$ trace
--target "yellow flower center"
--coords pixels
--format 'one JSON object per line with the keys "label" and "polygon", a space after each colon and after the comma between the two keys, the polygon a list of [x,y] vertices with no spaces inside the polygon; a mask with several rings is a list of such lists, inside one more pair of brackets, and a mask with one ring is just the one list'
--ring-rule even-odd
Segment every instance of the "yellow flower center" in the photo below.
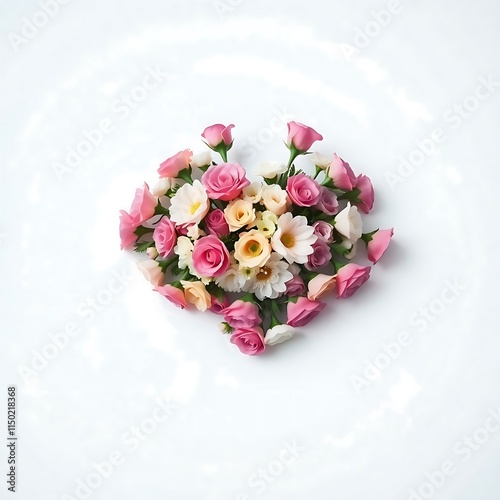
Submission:
{"label": "yellow flower center", "polygon": [[281,241],[286,248],[290,248],[294,246],[295,244],[295,239],[293,235],[288,233],[286,233],[281,236]]}
{"label": "yellow flower center", "polygon": [[262,251],[261,246],[258,242],[254,240],[250,240],[247,245],[246,248],[247,252],[253,256],[255,256],[259,255]]}
{"label": "yellow flower center", "polygon": [[190,208],[190,214],[193,215],[197,210],[200,206],[201,204],[202,203],[198,201],[198,202],[193,203]]}

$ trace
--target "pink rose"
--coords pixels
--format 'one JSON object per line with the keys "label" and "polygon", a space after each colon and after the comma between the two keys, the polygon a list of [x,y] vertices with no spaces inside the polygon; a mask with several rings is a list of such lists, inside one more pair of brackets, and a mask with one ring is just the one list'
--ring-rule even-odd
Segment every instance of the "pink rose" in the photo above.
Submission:
{"label": "pink rose", "polygon": [[327,172],[328,176],[333,182],[334,186],[339,189],[346,191],[351,191],[356,183],[356,177],[354,173],[347,162],[346,162],[335,153],[334,152],[334,157],[328,168]]}
{"label": "pink rose", "polygon": [[195,270],[200,276],[209,277],[216,277],[220,276],[226,272],[230,265],[230,258],[229,253],[225,245],[215,235],[210,235],[202,237],[195,241],[192,257],[193,259],[193,266]]}
{"label": "pink rose", "polygon": [[173,178],[177,177],[180,171],[189,167],[189,164],[193,153],[190,149],[186,149],[169,158],[160,164],[160,168],[158,170],[160,177],[164,177]]}
{"label": "pink rose", "polygon": [[311,300],[315,301],[321,298],[326,294],[335,288],[336,277],[323,274],[318,274],[308,282],[308,289],[307,298]]}
{"label": "pink rose", "polygon": [[165,258],[169,256],[172,252],[176,243],[177,239],[177,233],[176,235],[175,224],[167,217],[165,215],[157,225],[153,233],[153,239],[155,243],[156,248],[160,257]]}
{"label": "pink rose", "polygon": [[214,124],[214,125],[207,127],[202,134],[202,136],[206,141],[209,147],[214,148],[218,146],[222,143],[228,147],[233,141],[231,133],[232,128],[234,128],[233,123],[227,126],[220,124]]}
{"label": "pink rose", "polygon": [[354,294],[357,289],[369,279],[370,273],[370,266],[361,266],[353,263],[349,263],[339,269],[336,276],[337,290],[337,298],[347,298]]}
{"label": "pink rose", "polygon": [[226,201],[232,200],[240,195],[242,189],[250,184],[246,176],[245,170],[238,164],[223,163],[209,167],[202,176],[201,181],[207,192],[210,198]]}
{"label": "pink rose", "polygon": [[141,224],[145,222],[153,216],[158,202],[156,197],[151,194],[148,184],[145,182],[143,188],[137,188],[134,199],[129,214],[125,210],[120,211],[120,227],[121,249],[130,247],[138,239],[134,232]]}
{"label": "pink rose", "polygon": [[286,188],[287,193],[294,204],[304,207],[310,207],[316,205],[320,198],[320,186],[314,179],[304,174],[298,174],[288,178]]}
{"label": "pink rose", "polygon": [[120,214],[120,221],[119,230],[121,242],[121,250],[131,247],[137,240],[138,236],[134,232],[137,228],[134,221],[133,217],[125,211],[121,209]]}
{"label": "pink rose", "polygon": [[394,233],[394,229],[392,227],[391,229],[379,230],[371,236],[371,240],[367,244],[368,258],[372,263],[376,264],[388,247],[391,239]]}
{"label": "pink rose", "polygon": [[183,291],[169,284],[164,284],[166,285],[156,287],[155,290],[156,291],[166,298],[175,305],[183,309],[187,308],[187,303]]}
{"label": "pink rose", "polygon": [[209,309],[211,311],[217,314],[222,314],[222,311],[230,305],[229,300],[226,294],[225,294],[220,297],[218,297],[214,295],[211,296],[211,305]]}
{"label": "pink rose", "polygon": [[290,301],[287,305],[287,324],[293,327],[301,327],[307,324],[319,314],[326,306],[326,304],[318,301],[314,301],[304,297],[299,297],[296,303]]}
{"label": "pink rose", "polygon": [[220,312],[224,315],[224,319],[232,328],[250,328],[260,324],[262,320],[260,316],[258,306],[254,303],[241,300],[237,300]]}
{"label": "pink rose", "polygon": [[286,287],[285,294],[289,296],[296,296],[303,295],[306,290],[305,285],[303,279],[298,275],[296,275],[291,279],[285,283]]}
{"label": "pink rose", "polygon": [[308,256],[308,260],[305,266],[308,270],[314,270],[328,264],[332,257],[331,251],[329,245],[323,241],[318,239],[312,246],[314,252]]}
{"label": "pink rose", "polygon": [[320,141],[324,138],[312,128],[297,122],[292,121],[288,123],[288,133],[287,144],[289,147],[293,145],[298,151],[304,152],[308,151],[314,142]]}
{"label": "pink rose", "polygon": [[338,211],[338,202],[337,195],[327,187],[321,185],[320,190],[320,196],[318,201],[315,207],[327,215],[335,215]]}
{"label": "pink rose", "polygon": [[370,180],[367,176],[363,175],[359,175],[357,178],[356,183],[354,187],[360,190],[360,194],[358,194],[358,198],[361,202],[356,204],[364,213],[368,214],[373,207],[374,201],[374,191],[373,186]]}
{"label": "pink rose", "polygon": [[259,327],[254,327],[252,328],[239,328],[235,330],[231,336],[230,342],[238,347],[243,354],[252,355],[259,355],[265,351],[264,337],[262,329]]}
{"label": "pink rose", "polygon": [[323,241],[328,244],[333,242],[333,225],[321,220],[314,223],[312,227],[314,228],[314,234],[319,238],[317,239]]}
{"label": "pink rose", "polygon": [[208,213],[205,217],[204,221],[205,221],[208,233],[219,237],[228,235],[230,231],[224,215],[223,211],[219,209],[215,209]]}

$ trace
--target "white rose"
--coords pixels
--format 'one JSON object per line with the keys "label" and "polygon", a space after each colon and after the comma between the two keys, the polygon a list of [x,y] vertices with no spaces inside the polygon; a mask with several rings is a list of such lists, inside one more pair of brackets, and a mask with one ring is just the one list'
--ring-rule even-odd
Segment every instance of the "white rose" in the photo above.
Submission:
{"label": "white rose", "polygon": [[277,215],[281,215],[286,212],[287,208],[287,203],[288,199],[286,191],[276,184],[269,185],[263,186],[262,197],[262,201],[266,208],[268,210]]}
{"label": "white rose", "polygon": [[330,166],[332,159],[318,152],[314,152],[309,158],[315,166],[324,170]]}
{"label": "white rose", "polygon": [[280,324],[268,330],[265,336],[265,344],[271,346],[281,343],[293,337],[296,332],[294,328],[288,325],[284,324]]}
{"label": "white rose", "polygon": [[262,186],[260,182],[254,182],[243,189],[242,194],[242,198],[246,201],[248,201],[254,204],[259,203],[261,199],[262,193]]}
{"label": "white rose", "polygon": [[183,236],[178,237],[176,246],[174,248],[174,253],[179,256],[179,260],[178,265],[179,269],[183,269],[187,267],[191,270],[193,261],[192,256],[194,246],[192,242],[189,237]]}
{"label": "white rose", "polygon": [[153,196],[160,197],[164,196],[170,188],[171,189],[175,184],[175,179],[164,177],[165,178],[160,178],[158,182],[156,183],[151,192]]}
{"label": "white rose", "polygon": [[206,234],[202,229],[201,230],[197,224],[190,225],[187,231],[187,236],[193,240],[197,240],[198,239],[202,236],[206,235]]}
{"label": "white rose", "polygon": [[192,156],[192,157],[190,161],[190,165],[194,168],[198,168],[207,166],[211,165],[212,161],[211,153],[208,151],[207,151],[200,153]]}
{"label": "white rose", "polygon": [[335,228],[340,234],[344,236],[353,244],[362,236],[362,220],[360,215],[356,206],[352,206],[349,202],[346,207],[335,216]]}
{"label": "white rose", "polygon": [[265,162],[261,164],[257,169],[256,174],[269,179],[276,177],[278,175],[283,173],[287,171],[287,167],[285,164],[275,161],[271,161],[269,162]]}

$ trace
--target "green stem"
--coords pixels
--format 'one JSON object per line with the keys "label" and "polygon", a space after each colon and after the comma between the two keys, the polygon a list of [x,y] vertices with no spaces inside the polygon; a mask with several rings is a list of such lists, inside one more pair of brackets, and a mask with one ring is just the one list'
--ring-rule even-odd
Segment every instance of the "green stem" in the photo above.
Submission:
{"label": "green stem", "polygon": [[193,180],[191,176],[191,167],[188,167],[188,168],[181,170],[178,174],[178,178],[180,178],[190,184],[193,184]]}

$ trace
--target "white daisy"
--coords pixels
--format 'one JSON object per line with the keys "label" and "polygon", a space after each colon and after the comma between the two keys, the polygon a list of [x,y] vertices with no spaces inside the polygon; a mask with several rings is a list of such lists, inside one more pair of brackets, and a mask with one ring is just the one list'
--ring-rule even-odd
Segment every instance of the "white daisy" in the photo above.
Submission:
{"label": "white daisy", "polygon": [[287,212],[279,217],[277,229],[271,239],[272,248],[282,256],[290,263],[296,262],[302,265],[308,261],[307,256],[313,253],[313,249],[312,245],[316,242],[317,237],[314,233],[314,228],[308,225],[307,217],[301,216],[293,217],[291,213]]}
{"label": "white daisy", "polygon": [[253,277],[248,280],[243,288],[244,290],[255,294],[260,301],[266,298],[277,298],[279,294],[286,291],[286,282],[292,279],[293,275],[288,270],[288,264],[282,259],[280,255],[274,252],[267,261],[264,266],[260,267],[255,273]]}
{"label": "white daisy", "polygon": [[186,225],[192,223],[199,224],[209,210],[209,201],[207,192],[199,180],[195,180],[192,185],[187,183],[178,190],[171,200],[170,215],[171,220],[178,225]]}

